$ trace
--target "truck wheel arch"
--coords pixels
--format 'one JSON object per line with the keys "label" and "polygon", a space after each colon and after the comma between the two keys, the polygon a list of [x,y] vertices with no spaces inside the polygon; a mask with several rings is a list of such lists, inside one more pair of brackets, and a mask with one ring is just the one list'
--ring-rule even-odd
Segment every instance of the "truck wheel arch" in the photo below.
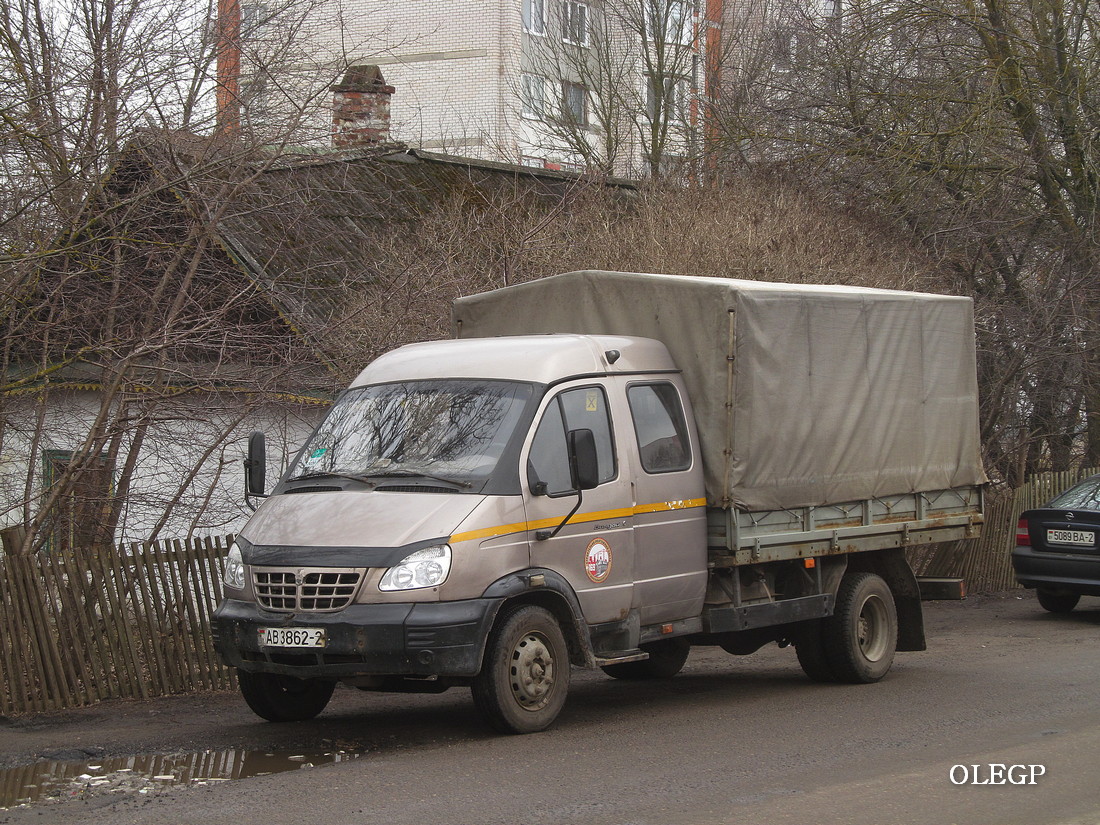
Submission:
{"label": "truck wheel arch", "polygon": [[579,600],[569,583],[559,574],[552,570],[541,568],[532,568],[514,572],[502,577],[489,586],[483,594],[483,598],[503,599],[497,610],[496,617],[504,615],[513,606],[527,604],[541,607],[549,611],[557,621],[565,638],[569,651],[570,664],[580,667],[595,667],[595,657]]}
{"label": "truck wheel arch", "polygon": [[922,651],[927,648],[924,628],[922,607],[918,583],[902,547],[852,554],[848,558],[848,571],[874,573],[884,579],[894,596],[898,625],[897,651]]}

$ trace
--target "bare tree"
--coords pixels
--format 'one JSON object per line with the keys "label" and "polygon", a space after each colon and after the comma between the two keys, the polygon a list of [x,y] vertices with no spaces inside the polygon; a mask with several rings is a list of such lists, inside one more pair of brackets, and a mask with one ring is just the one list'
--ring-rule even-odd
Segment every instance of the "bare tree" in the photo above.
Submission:
{"label": "bare tree", "polygon": [[424,211],[415,224],[415,230],[378,237],[379,253],[372,263],[371,277],[349,297],[345,360],[353,364],[400,344],[449,335],[450,305],[456,297],[571,270],[604,269],[808,283],[833,283],[944,292],[949,285],[933,259],[885,223],[874,224],[857,210],[845,210],[788,182],[746,174],[708,187],[685,187],[676,183],[607,187],[582,178],[554,199],[533,192],[501,191],[472,204],[468,195],[445,200]]}
{"label": "bare tree", "polygon": [[701,120],[698,105],[700,44],[695,32],[696,8],[689,0],[604,0],[598,3],[537,3],[531,8],[547,10],[539,36],[528,36],[522,88],[517,90],[526,116],[541,121],[539,150],[575,159],[574,165],[607,174],[658,177],[676,167],[677,173],[690,166],[697,153]]}
{"label": "bare tree", "polygon": [[761,12],[759,34],[732,77],[739,78],[718,117],[726,156],[736,163],[783,167],[829,188],[841,202],[860,204],[906,228],[954,273],[953,291],[975,296],[981,333],[982,423],[988,461],[997,476],[1015,482],[1033,470],[1100,463],[1100,439],[1096,328],[1098,313],[1096,210],[1097,186],[1097,10],[1087,2],[992,0],[981,3],[879,1],[846,2],[831,9],[799,7]]}
{"label": "bare tree", "polygon": [[[306,388],[294,366],[315,357],[288,329],[286,320],[219,245],[219,226],[238,205],[251,180],[274,164],[305,121],[304,108],[276,107],[280,116],[252,129],[249,88],[242,89],[243,127],[215,134],[216,43],[211,9],[172,0],[82,0],[72,3],[15,0],[0,9],[0,205],[0,360],[0,511],[5,525],[18,527],[6,543],[27,550],[46,546],[103,549],[129,524],[131,538],[152,538],[170,523],[214,530],[237,511],[211,492],[224,489],[222,463],[238,461],[225,447],[277,397],[292,397]],[[296,58],[294,41],[303,8],[287,3],[266,12],[263,37],[240,43],[253,78],[262,70],[278,76],[276,61]],[[300,416],[313,418],[304,396]],[[334,79],[317,77],[313,85],[326,87]]]}

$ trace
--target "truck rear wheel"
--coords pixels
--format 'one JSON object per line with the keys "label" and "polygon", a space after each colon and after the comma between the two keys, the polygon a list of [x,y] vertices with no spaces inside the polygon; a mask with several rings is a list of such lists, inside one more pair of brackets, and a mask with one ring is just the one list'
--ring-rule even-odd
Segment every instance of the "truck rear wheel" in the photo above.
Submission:
{"label": "truck rear wheel", "polygon": [[238,681],[241,692],[250,709],[263,719],[274,722],[302,721],[314,718],[327,706],[335,687],[335,682],[318,680],[304,680],[281,674],[238,672]]}
{"label": "truck rear wheel", "polygon": [[655,642],[641,646],[641,649],[649,653],[649,659],[638,661],[607,665],[600,667],[604,672],[613,678],[631,680],[662,679],[673,677],[682,670],[690,651],[690,644],[686,639],[674,638]]}
{"label": "truck rear wheel", "polygon": [[897,643],[898,625],[896,610],[892,591],[881,577],[868,571],[845,575],[839,587],[834,614],[823,622],[822,631],[824,654],[838,681],[853,683],[871,683],[881,680],[891,667]]}
{"label": "truck rear wheel", "polygon": [[807,622],[805,627],[798,636],[794,643],[797,656],[800,665],[807,677],[814,681],[828,683],[841,681],[828,656],[825,648],[823,628],[824,619]]}
{"label": "truck rear wheel", "polygon": [[570,678],[570,664],[567,645],[557,621],[549,611],[537,606],[526,605],[507,613],[501,618],[490,639],[482,669],[471,686],[475,705],[493,727],[501,732],[522,734],[542,731],[553,723],[565,702]]}

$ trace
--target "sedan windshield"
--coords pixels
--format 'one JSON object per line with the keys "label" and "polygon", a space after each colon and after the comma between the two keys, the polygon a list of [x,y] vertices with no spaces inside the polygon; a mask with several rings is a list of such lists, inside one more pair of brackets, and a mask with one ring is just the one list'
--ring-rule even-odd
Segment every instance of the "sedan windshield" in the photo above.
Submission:
{"label": "sedan windshield", "polygon": [[329,475],[370,481],[386,478],[420,478],[452,483],[463,489],[484,481],[492,474],[533,392],[532,385],[510,382],[453,379],[378,385],[350,390],[339,399],[302,451],[289,479]]}

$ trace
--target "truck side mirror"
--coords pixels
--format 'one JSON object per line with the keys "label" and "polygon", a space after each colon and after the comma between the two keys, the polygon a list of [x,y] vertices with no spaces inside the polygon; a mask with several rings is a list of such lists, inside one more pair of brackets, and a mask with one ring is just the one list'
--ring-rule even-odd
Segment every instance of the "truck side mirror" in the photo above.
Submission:
{"label": "truck side mirror", "polygon": [[599,467],[597,451],[593,432],[589,429],[575,429],[568,432],[568,445],[571,479],[574,489],[581,490],[593,489],[599,485]]}
{"label": "truck side mirror", "polygon": [[249,436],[248,443],[247,456],[244,462],[246,481],[246,495],[261,497],[265,495],[266,481],[266,445],[264,433],[260,431],[253,431]]}
{"label": "truck side mirror", "polygon": [[[574,429],[567,432],[567,451],[572,488],[578,493],[574,507],[553,530],[545,529],[536,531],[536,540],[542,541],[554,538],[576,513],[583,502],[583,491],[597,487],[599,483],[599,463],[594,435],[590,429]],[[536,495],[545,494],[546,488],[545,482],[534,486],[532,492]]]}

